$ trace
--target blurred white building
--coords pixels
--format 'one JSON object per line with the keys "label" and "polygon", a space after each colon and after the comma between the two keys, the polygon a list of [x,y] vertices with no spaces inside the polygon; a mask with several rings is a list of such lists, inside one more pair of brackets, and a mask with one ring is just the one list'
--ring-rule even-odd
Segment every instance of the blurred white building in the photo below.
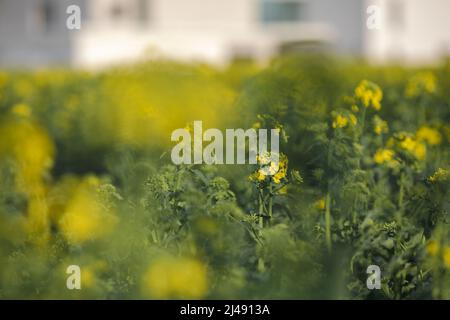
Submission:
{"label": "blurred white building", "polygon": [[[265,59],[279,52],[314,50],[326,50],[344,54],[363,56],[382,62],[393,58],[408,62],[431,62],[443,54],[450,52],[450,0],[444,0],[121,0],[0,0],[0,66],[18,66],[69,65],[85,67],[98,67],[115,63],[122,63],[156,55],[166,56],[179,59],[204,60],[215,63],[223,63],[233,58],[246,57]],[[66,8],[73,4],[81,6],[81,30],[68,30],[66,26]],[[380,10],[380,30],[369,30],[366,25],[368,15],[366,9],[371,4],[379,5]]]}

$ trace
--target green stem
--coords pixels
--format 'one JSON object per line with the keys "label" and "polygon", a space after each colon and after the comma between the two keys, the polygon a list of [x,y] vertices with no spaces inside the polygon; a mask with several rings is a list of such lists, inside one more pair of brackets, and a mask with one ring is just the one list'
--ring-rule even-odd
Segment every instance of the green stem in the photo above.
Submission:
{"label": "green stem", "polygon": [[261,190],[259,190],[259,195],[258,199],[259,209],[258,213],[259,215],[259,223],[260,229],[263,229],[264,225],[263,214],[264,214],[263,205],[263,198],[261,192]]}
{"label": "green stem", "polygon": [[326,244],[327,246],[328,252],[331,253],[332,244],[331,241],[331,217],[330,204],[331,200],[330,197],[330,193],[328,192],[326,196],[325,221]]}
{"label": "green stem", "polygon": [[269,187],[269,201],[268,208],[269,222],[271,221],[273,212],[272,213],[273,203],[272,184],[270,184]]}

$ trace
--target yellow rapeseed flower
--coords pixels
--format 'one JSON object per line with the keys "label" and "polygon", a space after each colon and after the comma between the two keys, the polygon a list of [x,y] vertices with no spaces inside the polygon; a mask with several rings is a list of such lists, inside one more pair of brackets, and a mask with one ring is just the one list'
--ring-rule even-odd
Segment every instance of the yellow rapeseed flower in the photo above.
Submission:
{"label": "yellow rapeseed flower", "polygon": [[279,157],[278,162],[271,161],[270,154],[265,154],[263,155],[257,155],[257,161],[260,168],[255,172],[250,175],[249,178],[251,181],[258,182],[265,181],[266,177],[270,177],[273,182],[277,184],[281,183],[281,180],[286,177],[287,173],[288,161],[286,155],[282,154]]}
{"label": "yellow rapeseed flower", "polygon": [[[273,182],[277,184],[281,183],[281,180],[286,177],[287,173],[288,162],[288,158],[283,154],[281,154],[279,161],[278,168],[278,172],[272,176],[272,178]],[[271,163],[271,167],[273,164],[274,163]]]}
{"label": "yellow rapeseed flower", "polygon": [[98,281],[98,274],[104,271],[107,267],[107,265],[105,261],[99,260],[82,267],[81,272],[81,283],[82,289],[95,287]]}
{"label": "yellow rapeseed flower", "polygon": [[434,240],[433,240],[429,242],[426,247],[426,250],[429,255],[434,257],[435,256],[438,254],[440,248],[438,242]]}
{"label": "yellow rapeseed flower", "polygon": [[426,154],[426,148],[425,144],[420,141],[418,141],[412,137],[410,136],[404,136],[402,140],[399,143],[400,148],[401,148],[407,151],[413,155],[419,160],[423,160],[425,158]]}
{"label": "yellow rapeseed flower", "polygon": [[435,93],[437,86],[437,79],[435,75],[431,72],[421,72],[412,77],[409,81],[406,87],[405,94],[408,97],[412,98],[420,96],[423,93]]}
{"label": "yellow rapeseed flower", "polygon": [[325,200],[326,199],[322,198],[318,200],[314,203],[314,207],[319,210],[324,210],[325,208]]}
{"label": "yellow rapeseed flower", "polygon": [[448,246],[444,249],[443,254],[443,261],[446,267],[449,268],[450,268],[450,247]]}
{"label": "yellow rapeseed flower", "polygon": [[28,116],[29,118],[31,114],[31,110],[29,106],[25,104],[17,104],[12,107],[11,112],[15,115],[27,118]]}
{"label": "yellow rapeseed flower", "polygon": [[415,157],[419,160],[421,160],[425,159],[426,155],[426,146],[422,143],[418,142],[415,147],[414,152]]}
{"label": "yellow rapeseed flower", "polygon": [[251,181],[260,182],[265,180],[266,176],[263,172],[260,172],[263,170],[257,170],[257,171],[253,173],[249,176],[249,180]]}
{"label": "yellow rapeseed flower", "polygon": [[166,257],[159,258],[151,264],[144,276],[142,286],[144,295],[148,297],[160,299],[176,298],[191,299],[200,299],[204,297],[207,291],[207,271],[205,266],[198,260],[191,258],[173,258]]}
{"label": "yellow rapeseed flower", "polygon": [[284,170],[279,170],[278,173],[273,176],[272,179],[274,182],[274,183],[278,184],[282,182],[281,181],[286,175],[286,171]]}
{"label": "yellow rapeseed flower", "polygon": [[255,122],[252,126],[252,128],[256,129],[260,129],[261,127],[261,123],[259,122]]}
{"label": "yellow rapeseed flower", "polygon": [[375,163],[380,164],[389,163],[387,164],[392,164],[395,162],[394,158],[395,154],[393,150],[389,149],[378,149],[374,156],[374,159]]}
{"label": "yellow rapeseed flower", "polygon": [[364,107],[369,108],[367,107],[372,107],[377,111],[381,109],[381,101],[383,97],[383,93],[379,86],[372,82],[366,80],[362,80],[355,90],[355,97],[360,100]]}
{"label": "yellow rapeseed flower", "polygon": [[355,115],[351,114],[348,116],[348,117],[350,121],[350,122],[354,127],[357,123],[357,119]]}
{"label": "yellow rapeseed flower", "polygon": [[72,195],[65,206],[63,214],[59,221],[59,226],[62,232],[68,241],[77,244],[81,244],[89,240],[93,240],[103,236],[112,230],[117,223],[117,217],[105,210],[99,202],[96,196],[96,190],[92,183],[92,179],[88,178],[77,186]]}
{"label": "yellow rapeseed flower", "polygon": [[336,116],[332,124],[332,127],[336,129],[337,128],[343,128],[347,126],[348,125],[348,121],[347,117],[343,116],[339,114],[339,115]]}
{"label": "yellow rapeseed flower", "polygon": [[442,142],[442,137],[439,131],[433,128],[427,126],[423,126],[417,131],[416,136],[417,140],[422,141],[424,141],[430,145],[438,145]]}
{"label": "yellow rapeseed flower", "polygon": [[4,87],[8,81],[9,77],[7,73],[3,72],[0,71],[0,88]]}
{"label": "yellow rapeseed flower", "polygon": [[19,168],[16,178],[17,188],[21,191],[35,196],[42,195],[45,187],[44,178],[53,165],[53,161],[55,149],[54,145],[45,129],[28,119],[10,119],[0,123],[0,158],[4,157],[12,157]]}

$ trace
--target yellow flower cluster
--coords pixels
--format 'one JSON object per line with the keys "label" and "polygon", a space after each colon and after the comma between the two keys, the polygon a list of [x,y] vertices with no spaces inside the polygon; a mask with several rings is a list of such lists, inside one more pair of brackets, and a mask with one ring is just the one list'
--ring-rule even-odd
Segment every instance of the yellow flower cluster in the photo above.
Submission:
{"label": "yellow flower cluster", "polygon": [[81,244],[87,241],[97,239],[110,232],[114,228],[118,221],[117,217],[103,208],[96,196],[96,189],[100,183],[96,177],[88,177],[79,182],[75,178],[67,177],[57,186],[61,190],[65,190],[68,194],[68,198],[66,202],[59,204],[60,208],[56,211],[62,213],[58,216],[54,217],[60,229],[68,241],[75,244]]}
{"label": "yellow flower cluster", "polygon": [[405,150],[412,155],[418,160],[424,160],[426,156],[427,149],[426,148],[426,144],[422,141],[417,139],[413,135],[406,133],[402,133],[397,137],[398,141],[396,141],[392,138],[388,140],[387,147],[391,147],[395,145],[401,149]]}
{"label": "yellow flower cluster", "polygon": [[446,267],[450,268],[450,247],[448,247],[444,249],[443,256],[443,260]]}
{"label": "yellow flower cluster", "polygon": [[55,149],[54,145],[45,129],[40,126],[31,119],[21,117],[17,118],[18,115],[25,116],[29,116],[31,112],[29,107],[25,105],[16,105],[12,110],[11,118],[7,118],[0,123],[0,159],[9,157],[13,159],[17,165],[19,171],[16,178],[17,188],[28,195],[41,196],[44,191],[44,178],[53,165],[53,161]]}
{"label": "yellow flower cluster", "polygon": [[269,155],[257,155],[257,161],[260,168],[255,172],[248,177],[252,181],[260,182],[265,181],[267,177],[270,177],[273,182],[277,184],[281,184],[281,180],[285,178],[287,174],[288,164],[288,159],[286,155],[282,154],[281,153],[278,163],[271,161]]}
{"label": "yellow flower cluster", "polygon": [[25,104],[17,104],[12,108],[11,112],[15,115],[27,118],[31,116],[31,110],[29,106]]}
{"label": "yellow flower cluster", "polygon": [[423,126],[417,131],[416,136],[417,140],[422,141],[424,141],[430,145],[437,145],[441,144],[442,138],[442,137],[439,131],[433,128],[427,126]]}
{"label": "yellow flower cluster", "polygon": [[426,247],[427,253],[432,256],[436,256],[438,254],[440,246],[439,245],[436,241],[433,240],[429,242]]}
{"label": "yellow flower cluster", "polygon": [[207,292],[207,268],[199,261],[192,258],[180,258],[164,257],[158,259],[151,264],[144,276],[142,289],[144,294],[151,298],[163,299],[172,298],[195,299],[200,299],[204,297]]}
{"label": "yellow flower cluster", "polygon": [[355,90],[355,97],[360,100],[364,107],[369,108],[367,107],[372,107],[377,111],[381,109],[381,101],[383,97],[383,93],[379,86],[372,82],[366,80],[362,80]]}
{"label": "yellow flower cluster", "polygon": [[422,143],[418,141],[411,137],[407,137],[402,141],[399,143],[400,147],[406,150],[415,156],[418,160],[422,160],[425,158],[426,154],[426,146]]}
{"label": "yellow flower cluster", "polygon": [[407,97],[414,98],[419,96],[423,93],[435,93],[437,86],[437,80],[435,75],[431,72],[421,72],[412,77],[408,83],[406,87],[405,94]]}
{"label": "yellow flower cluster", "polygon": [[438,168],[438,169],[433,175],[428,178],[428,181],[432,182],[443,181],[447,181],[449,178],[449,171],[442,168]]}
{"label": "yellow flower cluster", "polygon": [[389,165],[395,165],[399,163],[394,159],[395,153],[393,150],[389,149],[378,149],[374,156],[374,162],[378,164],[382,164],[386,163]]}
{"label": "yellow flower cluster", "polygon": [[338,128],[342,128],[346,127],[349,123],[354,126],[355,125],[357,124],[357,119],[354,114],[345,115],[339,114],[337,115],[336,115],[333,121],[332,126],[334,129]]}
{"label": "yellow flower cluster", "polygon": [[107,269],[107,265],[105,261],[99,260],[97,260],[87,265],[82,267],[81,277],[81,281],[82,289],[87,289],[92,288],[96,286],[99,280],[97,275],[103,272]]}

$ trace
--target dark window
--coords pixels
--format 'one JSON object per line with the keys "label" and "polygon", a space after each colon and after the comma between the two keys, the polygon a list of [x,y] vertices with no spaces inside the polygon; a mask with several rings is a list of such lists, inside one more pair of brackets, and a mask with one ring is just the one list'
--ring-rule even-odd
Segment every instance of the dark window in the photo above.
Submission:
{"label": "dark window", "polygon": [[51,31],[54,27],[57,20],[57,11],[55,5],[56,5],[53,1],[49,0],[44,0],[40,2],[36,12],[37,18],[37,22],[41,30],[47,32]]}
{"label": "dark window", "polygon": [[283,22],[295,22],[301,20],[303,17],[303,5],[302,1],[297,0],[262,0],[262,20],[264,23]]}

